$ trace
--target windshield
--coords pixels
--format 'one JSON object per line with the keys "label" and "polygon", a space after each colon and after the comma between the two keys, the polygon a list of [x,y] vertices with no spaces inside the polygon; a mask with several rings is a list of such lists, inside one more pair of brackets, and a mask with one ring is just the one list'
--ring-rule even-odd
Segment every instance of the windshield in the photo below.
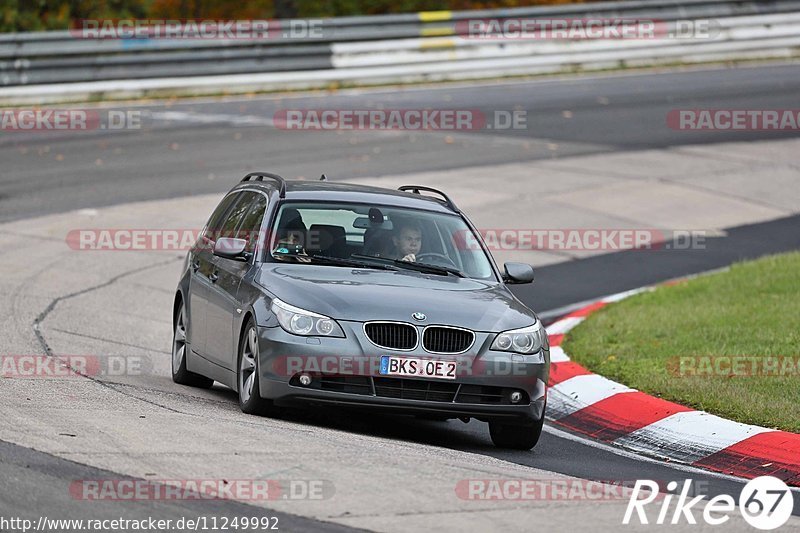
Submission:
{"label": "windshield", "polygon": [[316,202],[285,202],[280,208],[271,232],[270,254],[276,260],[304,264],[324,264],[348,267],[359,266],[397,270],[406,270],[479,279],[496,279],[489,260],[479,243],[479,239],[460,216],[413,209],[363,204],[340,204]]}

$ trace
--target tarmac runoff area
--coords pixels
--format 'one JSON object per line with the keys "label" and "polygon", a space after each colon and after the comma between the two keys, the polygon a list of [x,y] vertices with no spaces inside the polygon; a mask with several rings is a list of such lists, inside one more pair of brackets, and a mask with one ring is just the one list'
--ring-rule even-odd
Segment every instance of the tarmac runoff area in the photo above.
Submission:
{"label": "tarmac runoff area", "polygon": [[[54,354],[88,356],[117,361],[117,370],[92,377],[3,379],[0,389],[0,440],[115,473],[142,479],[284,479],[323,480],[335,489],[332,496],[316,500],[247,502],[254,505],[354,527],[385,531],[405,531],[436,524],[445,530],[519,529],[521,524],[594,532],[599,526],[619,527],[628,501],[485,500],[460,497],[457,487],[471,479],[569,479],[560,475],[477,454],[277,419],[250,417],[239,412],[234,393],[219,387],[206,392],[177,386],[170,381],[171,305],[184,251],[78,251],[66,243],[70,231],[82,229],[199,229],[221,196],[217,194],[82,210],[0,225],[0,291],[0,316],[4,324],[0,353],[8,355],[43,355],[42,340]],[[681,147],[677,149],[584,156],[547,161],[353,180],[390,187],[411,183],[443,188],[480,228],[524,230],[548,228],[692,230],[719,234],[724,228],[776,219],[800,213],[800,139]],[[537,251],[496,250],[497,261],[522,260],[541,267],[614,250],[563,250]],[[735,514],[726,529],[751,530],[741,517]],[[788,527],[800,525],[794,516]]]}

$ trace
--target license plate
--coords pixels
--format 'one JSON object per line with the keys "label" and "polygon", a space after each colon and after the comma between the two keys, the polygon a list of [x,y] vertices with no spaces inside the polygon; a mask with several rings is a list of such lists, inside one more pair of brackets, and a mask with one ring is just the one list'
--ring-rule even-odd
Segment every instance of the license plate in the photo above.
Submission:
{"label": "license plate", "polygon": [[412,358],[389,356],[381,356],[380,375],[389,375],[419,377],[445,379],[455,379],[457,363],[453,361],[427,360]]}

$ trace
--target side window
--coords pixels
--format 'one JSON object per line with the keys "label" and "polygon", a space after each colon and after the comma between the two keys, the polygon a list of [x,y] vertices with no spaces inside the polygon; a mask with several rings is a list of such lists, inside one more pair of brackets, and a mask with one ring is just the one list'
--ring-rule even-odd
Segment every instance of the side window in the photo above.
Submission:
{"label": "side window", "polygon": [[220,236],[227,237],[234,237],[237,229],[242,221],[255,196],[261,196],[257,193],[251,192],[243,192],[228,212],[224,221],[220,229]]}
{"label": "side window", "polygon": [[224,217],[231,206],[241,195],[241,193],[234,193],[225,197],[212,214],[207,223],[202,238],[207,241],[215,241],[221,227]]}
{"label": "side window", "polygon": [[256,194],[240,224],[236,233],[235,237],[247,240],[246,251],[253,253],[259,240],[260,232],[262,221],[266,211],[267,203],[267,198],[261,194]]}

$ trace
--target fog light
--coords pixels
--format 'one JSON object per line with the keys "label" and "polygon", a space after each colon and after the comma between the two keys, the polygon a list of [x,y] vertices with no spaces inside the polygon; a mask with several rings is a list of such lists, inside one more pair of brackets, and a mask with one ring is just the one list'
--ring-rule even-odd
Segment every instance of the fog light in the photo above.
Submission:
{"label": "fog light", "polygon": [[[522,396],[521,392],[516,391],[511,393],[510,397],[511,403],[515,404],[520,402],[522,398]],[[301,376],[301,380],[302,382],[302,378]]]}
{"label": "fog light", "polygon": [[307,386],[311,384],[312,380],[311,376],[310,376],[306,374],[302,374],[301,376],[300,374],[299,380],[300,384],[304,386]]}

